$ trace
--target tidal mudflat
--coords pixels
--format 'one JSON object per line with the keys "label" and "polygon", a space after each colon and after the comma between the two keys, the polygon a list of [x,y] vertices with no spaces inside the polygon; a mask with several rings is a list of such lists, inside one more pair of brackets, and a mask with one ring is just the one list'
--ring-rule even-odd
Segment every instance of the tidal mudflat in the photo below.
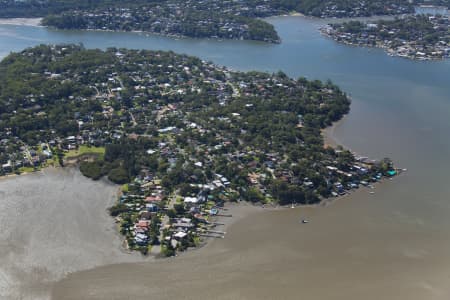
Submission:
{"label": "tidal mudflat", "polygon": [[95,182],[84,177],[74,168],[67,169],[47,169],[42,172],[11,178],[0,179],[0,299],[48,299],[48,283],[61,278],[70,272],[86,269],[101,265],[121,262],[142,261],[140,255],[131,255],[124,252],[120,238],[115,229],[113,220],[108,214],[106,209],[115,201],[118,187],[103,181]]}

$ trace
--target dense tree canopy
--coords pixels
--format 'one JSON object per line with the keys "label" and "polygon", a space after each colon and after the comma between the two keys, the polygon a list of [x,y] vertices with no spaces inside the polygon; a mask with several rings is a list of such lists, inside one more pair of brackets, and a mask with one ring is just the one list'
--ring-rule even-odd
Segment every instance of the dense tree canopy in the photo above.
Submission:
{"label": "dense tree canopy", "polygon": [[11,55],[0,62],[0,95],[2,152],[8,153],[3,162],[20,157],[21,147],[46,145],[52,141],[59,150],[82,145],[105,147],[104,154],[89,162],[84,162],[79,166],[83,174],[94,179],[106,176],[115,183],[128,183],[144,172],[153,174],[162,179],[161,184],[168,191],[180,190],[187,194],[195,191],[198,184],[209,184],[219,177],[236,196],[249,201],[264,201],[270,197],[282,203],[292,202],[311,203],[330,195],[336,182],[356,182],[364,178],[368,180],[381,168],[376,167],[370,172],[358,173],[354,166],[357,162],[350,152],[324,148],[320,130],[338,120],[349,111],[350,101],[340,89],[330,82],[310,81],[303,78],[292,79],[281,72],[273,74],[258,72],[233,72],[197,58],[170,52],[120,49],[88,50],[76,45],[37,46]]}

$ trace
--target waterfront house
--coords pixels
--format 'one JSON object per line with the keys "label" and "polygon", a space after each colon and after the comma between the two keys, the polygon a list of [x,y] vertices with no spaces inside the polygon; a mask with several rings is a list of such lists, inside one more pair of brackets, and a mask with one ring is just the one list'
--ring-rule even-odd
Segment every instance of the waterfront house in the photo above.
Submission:
{"label": "waterfront house", "polygon": [[156,203],[158,203],[162,201],[163,199],[162,195],[158,194],[159,195],[152,195],[145,198],[145,202]]}

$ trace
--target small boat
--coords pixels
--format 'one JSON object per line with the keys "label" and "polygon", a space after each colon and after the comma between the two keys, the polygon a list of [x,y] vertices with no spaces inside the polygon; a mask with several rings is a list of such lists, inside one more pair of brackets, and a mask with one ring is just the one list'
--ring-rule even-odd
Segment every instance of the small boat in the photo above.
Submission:
{"label": "small boat", "polygon": [[305,219],[302,219],[301,222],[302,224],[306,224],[310,222],[309,221]]}

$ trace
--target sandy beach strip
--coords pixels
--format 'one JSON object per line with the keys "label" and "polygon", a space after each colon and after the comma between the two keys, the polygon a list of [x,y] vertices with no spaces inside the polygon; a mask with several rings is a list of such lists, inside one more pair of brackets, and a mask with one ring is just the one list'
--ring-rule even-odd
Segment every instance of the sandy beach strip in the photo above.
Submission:
{"label": "sandy beach strip", "polygon": [[326,148],[328,147],[335,148],[340,145],[344,147],[345,148],[338,140],[335,135],[335,131],[338,126],[339,126],[341,121],[339,121],[334,123],[330,126],[326,128],[321,130],[321,133],[323,137],[324,143],[324,147]]}
{"label": "sandy beach strip", "polygon": [[308,17],[302,13],[298,12],[293,12],[289,14],[289,16],[304,17]]}
{"label": "sandy beach strip", "polygon": [[0,18],[0,25],[11,25],[30,26],[41,26],[40,23],[41,25],[42,18]]}

